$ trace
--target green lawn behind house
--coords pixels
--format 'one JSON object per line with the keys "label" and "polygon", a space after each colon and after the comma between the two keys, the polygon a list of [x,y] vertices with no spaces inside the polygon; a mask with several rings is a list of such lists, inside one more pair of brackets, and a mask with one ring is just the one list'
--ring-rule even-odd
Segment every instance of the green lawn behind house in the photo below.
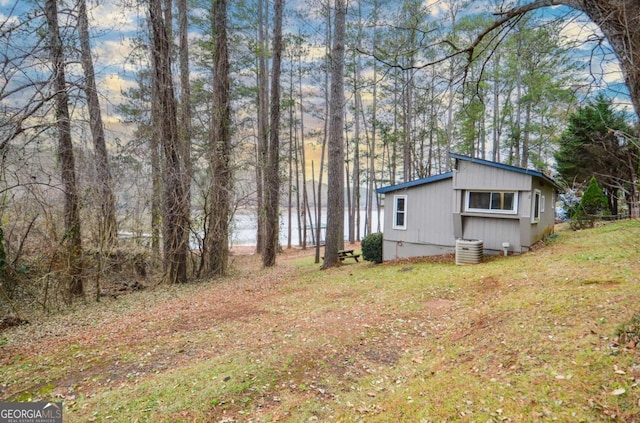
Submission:
{"label": "green lawn behind house", "polygon": [[0,397],[6,400],[57,400],[65,403],[65,422],[105,421],[128,422],[224,421],[228,422],[323,421],[437,422],[446,421],[640,421],[640,355],[633,344],[616,345],[616,330],[640,311],[640,220],[631,220],[578,232],[560,231],[541,248],[519,256],[485,258],[479,265],[456,266],[452,257],[377,264],[351,262],[335,269],[320,271],[310,252],[281,256],[275,269],[260,269],[257,257],[235,256],[234,275],[226,279],[136,293],[97,305],[88,303],[66,314],[41,318],[31,324],[0,333]]}

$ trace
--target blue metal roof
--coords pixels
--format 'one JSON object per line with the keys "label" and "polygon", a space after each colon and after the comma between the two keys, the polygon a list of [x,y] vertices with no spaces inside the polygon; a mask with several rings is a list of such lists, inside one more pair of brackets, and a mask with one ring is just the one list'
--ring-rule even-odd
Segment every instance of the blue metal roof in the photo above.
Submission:
{"label": "blue metal roof", "polygon": [[377,189],[376,191],[378,194],[382,194],[421,185],[430,183],[454,177],[452,172],[445,173],[428,177],[395,185],[391,186],[383,187]]}

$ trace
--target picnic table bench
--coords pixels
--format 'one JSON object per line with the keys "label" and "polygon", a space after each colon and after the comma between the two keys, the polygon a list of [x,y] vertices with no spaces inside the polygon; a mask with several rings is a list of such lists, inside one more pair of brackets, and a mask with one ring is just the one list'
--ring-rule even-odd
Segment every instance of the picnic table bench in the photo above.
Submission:
{"label": "picnic table bench", "polygon": [[[353,258],[356,262],[360,262],[359,261],[360,254],[354,254],[354,249],[349,249],[351,250],[339,250],[338,253],[338,258],[339,258],[341,262],[348,258]],[[322,256],[323,261],[324,260],[324,256]]]}
{"label": "picnic table bench", "polygon": [[350,250],[338,250],[339,258],[342,262],[343,261],[348,258],[353,258],[356,262],[360,261],[358,259],[360,256],[360,254],[354,254],[354,249],[350,249]]}

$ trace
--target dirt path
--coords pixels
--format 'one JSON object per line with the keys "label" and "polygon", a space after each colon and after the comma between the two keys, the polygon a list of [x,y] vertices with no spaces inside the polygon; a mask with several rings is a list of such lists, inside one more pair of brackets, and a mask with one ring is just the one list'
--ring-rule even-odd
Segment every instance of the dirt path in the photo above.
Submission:
{"label": "dirt path", "polygon": [[[326,314],[311,321],[307,316],[291,315],[277,305],[284,291],[293,292],[289,284],[296,279],[289,262],[293,259],[313,254],[312,250],[290,250],[279,256],[278,266],[272,269],[261,269],[260,259],[248,249],[237,249],[232,256],[234,275],[221,281],[202,282],[180,289],[161,287],[151,292],[140,292],[120,297],[104,307],[84,307],[83,312],[57,316],[41,322],[12,329],[6,333],[9,342],[0,348],[0,365],[4,366],[26,358],[31,364],[15,374],[15,380],[0,385],[0,398],[30,398],[51,394],[63,400],[73,400],[80,394],[89,397],[99,390],[113,387],[201,360],[242,349],[252,351],[286,348],[286,337],[312,337],[320,326],[326,339],[351,337],[352,328],[374,324],[362,311],[357,309]],[[118,302],[128,303],[124,311],[118,307]],[[354,326],[349,320],[356,318],[362,321]],[[387,353],[375,353],[383,357]],[[34,373],[34,367],[42,371]]]}

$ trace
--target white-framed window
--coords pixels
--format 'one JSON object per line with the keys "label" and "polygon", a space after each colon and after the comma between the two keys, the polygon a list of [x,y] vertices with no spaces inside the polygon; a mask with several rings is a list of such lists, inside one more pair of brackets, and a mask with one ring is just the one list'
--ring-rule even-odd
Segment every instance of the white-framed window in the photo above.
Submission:
{"label": "white-framed window", "polygon": [[540,190],[536,189],[533,194],[532,203],[532,208],[531,219],[532,223],[538,223],[540,219],[540,215],[544,208],[544,198],[542,195]]}
{"label": "white-framed window", "polygon": [[518,206],[518,193],[511,191],[466,191],[466,211],[488,213],[517,214]]}
{"label": "white-framed window", "polygon": [[398,229],[407,230],[407,195],[394,195],[394,201],[393,228]]}

